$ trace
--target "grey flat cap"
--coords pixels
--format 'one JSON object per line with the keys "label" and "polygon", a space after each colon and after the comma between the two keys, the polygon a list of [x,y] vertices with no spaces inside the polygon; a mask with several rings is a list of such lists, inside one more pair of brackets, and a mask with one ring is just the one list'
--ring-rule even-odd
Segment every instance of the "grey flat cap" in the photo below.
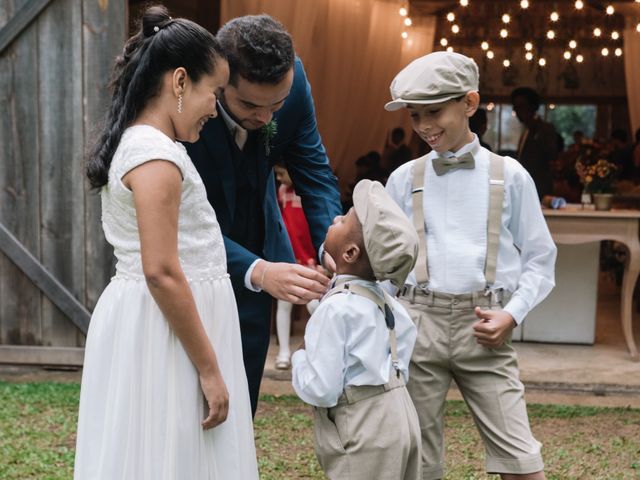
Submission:
{"label": "grey flat cap", "polygon": [[385,110],[392,111],[405,107],[409,104],[431,104],[440,103],[464,95],[469,92],[478,90],[479,82],[479,73],[477,65],[473,59],[454,52],[434,52],[413,61],[396,75],[390,86],[391,96],[393,100],[385,105]]}

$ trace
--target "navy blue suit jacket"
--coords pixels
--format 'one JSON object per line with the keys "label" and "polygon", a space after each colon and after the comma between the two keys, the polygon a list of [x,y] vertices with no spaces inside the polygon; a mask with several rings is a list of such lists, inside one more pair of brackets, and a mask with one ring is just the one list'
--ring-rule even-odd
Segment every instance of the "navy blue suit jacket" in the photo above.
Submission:
{"label": "navy blue suit jacket", "polygon": [[[313,243],[317,250],[324,240],[326,232],[334,217],[341,214],[340,198],[336,179],[331,170],[318,130],[311,90],[301,61],[296,57],[292,89],[282,108],[273,115],[277,125],[277,134],[271,140],[268,155],[262,138],[258,138],[258,188],[264,216],[264,240],[262,256],[254,254],[229,237],[233,224],[236,199],[236,187],[233,163],[237,150],[230,132],[220,115],[205,124],[198,142],[186,145],[189,154],[204,182],[209,200],[214,209],[224,237],[229,272],[235,289],[244,288],[244,277],[249,267],[258,258],[276,262],[295,262],[289,238],[284,225],[277,200],[273,168],[275,161],[283,159],[290,175],[296,192],[302,199],[303,208],[308,222]],[[251,132],[250,135],[262,135],[260,130]]]}

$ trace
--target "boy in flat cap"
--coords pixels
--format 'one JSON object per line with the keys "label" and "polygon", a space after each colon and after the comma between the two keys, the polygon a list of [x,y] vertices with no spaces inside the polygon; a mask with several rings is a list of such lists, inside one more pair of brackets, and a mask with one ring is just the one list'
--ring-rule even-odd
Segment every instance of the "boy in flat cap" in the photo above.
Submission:
{"label": "boy in flat cap", "polygon": [[344,216],[337,217],[326,235],[324,247],[336,262],[336,277],[332,288],[325,296],[309,321],[305,334],[306,349],[299,350],[292,356],[294,389],[300,398],[315,407],[315,449],[320,464],[330,479],[374,479],[421,480],[420,430],[417,414],[405,386],[408,376],[408,367],[416,336],[416,329],[404,308],[376,284],[376,280],[389,280],[396,285],[402,285],[415,263],[418,239],[412,225],[378,182],[363,180],[356,185],[353,193],[354,207]]}
{"label": "boy in flat cap", "polygon": [[408,108],[415,132],[433,149],[430,153],[398,168],[389,178],[386,189],[413,223],[419,238],[419,253],[415,268],[399,292],[400,301],[407,309],[418,327],[418,336],[411,362],[408,389],[420,418],[423,448],[423,479],[442,479],[444,471],[443,409],[447,392],[454,379],[471,411],[485,446],[487,472],[500,474],[503,479],[519,478],[544,479],[540,444],[531,434],[515,351],[511,345],[511,332],[553,288],[556,251],[542,213],[533,181],[524,168],[512,158],[497,156],[480,145],[478,137],[470,131],[468,120],[479,106],[478,69],[473,59],[456,53],[436,52],[415,60],[399,73],[391,84],[392,101],[384,107],[388,110]]}

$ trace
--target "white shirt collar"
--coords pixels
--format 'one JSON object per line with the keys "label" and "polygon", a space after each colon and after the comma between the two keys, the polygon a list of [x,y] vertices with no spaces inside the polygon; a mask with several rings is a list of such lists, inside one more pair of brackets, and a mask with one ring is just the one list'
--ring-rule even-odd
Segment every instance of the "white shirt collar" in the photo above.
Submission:
{"label": "white shirt collar", "polygon": [[[454,152],[448,151],[444,152],[439,156],[447,157],[451,157],[455,156],[458,157],[470,151],[474,158],[477,158],[481,146],[477,135],[473,132],[473,140],[462,147],[458,150]],[[433,158],[439,154],[434,152]]]}
{"label": "white shirt collar", "polygon": [[239,128],[245,129],[235,121],[225,110],[220,102],[218,102],[217,107],[220,114],[228,129],[233,133]]}

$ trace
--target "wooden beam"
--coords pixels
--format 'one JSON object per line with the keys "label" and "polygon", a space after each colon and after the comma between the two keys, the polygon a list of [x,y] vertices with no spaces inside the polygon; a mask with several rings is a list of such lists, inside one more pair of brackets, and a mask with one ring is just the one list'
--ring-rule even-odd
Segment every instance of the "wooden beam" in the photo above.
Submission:
{"label": "wooden beam", "polygon": [[0,346],[0,364],[25,365],[40,365],[63,366],[82,366],[84,357],[84,348],[70,347],[53,347],[31,346]]}
{"label": "wooden beam", "polygon": [[30,0],[18,11],[0,31],[0,56],[4,51],[10,45],[29,24],[35,20],[38,16],[48,5],[53,0]]}
{"label": "wooden beam", "polygon": [[0,222],[0,250],[41,290],[83,333],[87,333],[91,314],[87,309],[22,245],[4,225]]}

